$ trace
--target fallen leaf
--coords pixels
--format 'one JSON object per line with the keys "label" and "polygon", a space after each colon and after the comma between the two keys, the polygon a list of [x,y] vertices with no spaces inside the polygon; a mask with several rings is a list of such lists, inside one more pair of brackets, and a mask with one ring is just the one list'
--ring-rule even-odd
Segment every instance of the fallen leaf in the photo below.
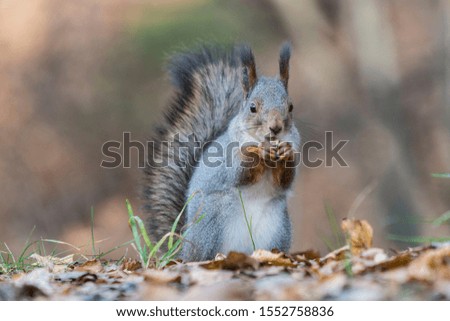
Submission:
{"label": "fallen leaf", "polygon": [[413,259],[413,258],[412,254],[408,252],[404,252],[399,254],[379,263],[369,267],[363,271],[362,272],[364,273],[376,271],[385,271],[402,267],[407,266]]}
{"label": "fallen leaf", "polygon": [[78,271],[80,274],[77,275],[77,277],[70,280],[71,283],[77,285],[81,285],[85,283],[90,282],[96,283],[98,279],[98,275],[87,272],[84,272]]}
{"label": "fallen leaf", "polygon": [[222,260],[212,261],[208,263],[200,265],[206,269],[215,269],[236,270],[240,270],[249,269],[256,270],[259,266],[259,262],[253,258],[246,255],[246,254],[238,252],[230,252],[226,258]]}
{"label": "fallen leaf", "polygon": [[247,300],[251,296],[253,291],[252,287],[245,283],[240,280],[236,280],[232,279],[227,281],[213,284],[208,286],[196,287],[190,289],[182,299],[182,300],[195,301],[225,301],[240,300],[238,301]]}
{"label": "fallen leaf", "polygon": [[329,261],[321,267],[315,271],[317,275],[318,275],[320,279],[328,278],[330,276],[342,271],[346,267],[340,262],[342,261]]}
{"label": "fallen leaf", "polygon": [[388,256],[383,249],[377,248],[368,248],[370,249],[363,250],[361,253],[361,258],[371,261],[375,264],[376,264],[380,263],[388,259]]}
{"label": "fallen leaf", "polygon": [[18,290],[17,296],[22,299],[24,298],[31,299],[35,299],[39,297],[43,297],[46,298],[47,294],[43,292],[40,288],[32,284],[25,284],[20,288]]}
{"label": "fallen leaf", "polygon": [[408,272],[410,276],[414,279],[425,281],[432,281],[436,280],[440,278],[450,280],[450,246],[447,246],[436,249],[431,249],[419,255],[419,257],[410,264],[408,268]]}
{"label": "fallen leaf", "polygon": [[67,266],[72,263],[73,263],[73,259],[74,255],[72,254],[62,258],[60,258],[52,256],[42,256],[36,253],[33,253],[30,257],[30,258],[35,260],[39,266],[45,267],[51,272],[57,273],[66,270]]}
{"label": "fallen leaf", "polygon": [[122,270],[130,271],[130,272],[138,270],[138,269],[142,268],[142,266],[140,262],[134,259],[129,258],[125,260],[124,260],[120,268]]}
{"label": "fallen leaf", "polygon": [[365,220],[348,219],[346,218],[341,221],[341,227],[346,236],[348,242],[350,246],[350,249],[353,255],[359,255],[362,250],[370,248],[372,245],[373,234],[373,230],[369,223]]}
{"label": "fallen leaf", "polygon": [[181,277],[179,273],[174,272],[166,270],[147,270],[142,273],[142,275],[146,281],[151,282],[163,284],[170,283],[178,283],[181,281]]}
{"label": "fallen leaf", "polygon": [[86,272],[80,271],[68,271],[70,272],[59,273],[54,276],[54,280],[56,281],[65,283],[66,282],[72,282],[78,279],[82,276],[86,274]]}
{"label": "fallen leaf", "polygon": [[340,261],[346,259],[349,255],[348,256],[349,250],[349,246],[347,245],[344,246],[331,252],[324,257],[319,259],[319,264],[323,265],[324,264],[325,264],[331,260],[334,261]]}
{"label": "fallen leaf", "polygon": [[91,260],[87,261],[80,265],[74,267],[74,271],[88,272],[91,273],[95,274],[96,273],[100,273],[104,270],[100,260],[94,259],[95,260]]}
{"label": "fallen leaf", "polygon": [[285,256],[283,252],[280,252],[276,253],[264,250],[259,249],[254,252],[251,256],[251,257],[255,259],[259,262],[264,265],[275,266],[291,267],[295,267],[298,265],[294,263],[289,258]]}
{"label": "fallen leaf", "polygon": [[226,255],[222,253],[217,253],[214,259],[214,260],[218,261],[216,260],[222,260],[226,259]]}
{"label": "fallen leaf", "polygon": [[291,254],[292,257],[297,260],[317,260],[321,257],[319,252],[315,250],[311,249],[307,249],[309,250],[299,252],[295,252]]}
{"label": "fallen leaf", "polygon": [[160,301],[169,300],[179,300],[180,293],[174,288],[163,284],[153,283],[146,283],[139,286],[142,288],[140,300],[147,300],[145,301],[152,300]]}
{"label": "fallen leaf", "polygon": [[314,291],[315,296],[320,298],[327,297],[338,297],[341,292],[346,284],[347,283],[347,279],[346,275],[342,272],[338,273],[333,273],[327,276],[320,279],[311,291]]}
{"label": "fallen leaf", "polygon": [[33,299],[33,297],[31,294],[38,296],[42,296],[40,293],[42,292],[44,296],[49,296],[56,291],[55,286],[51,281],[53,280],[53,274],[49,272],[46,268],[38,268],[28,273],[22,274],[20,278],[19,278],[14,281],[14,285],[19,289],[25,289],[24,295],[29,293]]}

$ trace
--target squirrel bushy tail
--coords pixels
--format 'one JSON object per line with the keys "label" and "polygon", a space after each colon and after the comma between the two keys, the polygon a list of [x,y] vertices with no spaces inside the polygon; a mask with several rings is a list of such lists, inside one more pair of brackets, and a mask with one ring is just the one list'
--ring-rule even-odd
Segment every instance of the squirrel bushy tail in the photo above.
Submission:
{"label": "squirrel bushy tail", "polygon": [[[153,151],[149,151],[150,162],[161,163],[165,161],[167,165],[157,166],[147,165],[145,172],[146,179],[144,189],[144,210],[150,214],[147,227],[152,237],[159,240],[164,235],[169,232],[174,221],[182,209],[188,197],[187,192],[189,183],[195,168],[195,163],[199,156],[194,154],[201,152],[199,148],[194,149],[192,145],[198,146],[215,139],[226,130],[230,121],[237,113],[243,102],[243,92],[241,82],[241,60],[252,54],[247,46],[227,48],[205,46],[196,51],[178,54],[170,60],[168,69],[172,84],[175,88],[175,95],[166,113],[165,124],[159,127],[151,141],[155,142]],[[184,224],[183,215],[177,228],[177,233]],[[174,139],[179,134],[180,140]],[[181,146],[185,148],[176,148]]]}

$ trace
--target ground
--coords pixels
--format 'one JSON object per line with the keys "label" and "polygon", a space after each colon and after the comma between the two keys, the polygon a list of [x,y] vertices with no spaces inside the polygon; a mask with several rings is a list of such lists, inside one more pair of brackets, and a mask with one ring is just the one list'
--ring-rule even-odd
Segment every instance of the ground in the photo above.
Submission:
{"label": "ground", "polygon": [[213,261],[184,263],[175,261],[162,269],[150,268],[144,269],[139,261],[126,259],[120,262],[74,259],[73,254],[63,258],[33,254],[30,258],[35,261],[35,268],[28,272],[0,273],[0,300],[450,300],[450,243],[440,243],[412,248],[399,252],[372,247],[372,229],[366,221],[344,220],[341,227],[347,236],[347,245],[322,257],[314,250],[288,254],[275,251],[256,250],[251,256],[232,251],[226,256],[219,253]]}

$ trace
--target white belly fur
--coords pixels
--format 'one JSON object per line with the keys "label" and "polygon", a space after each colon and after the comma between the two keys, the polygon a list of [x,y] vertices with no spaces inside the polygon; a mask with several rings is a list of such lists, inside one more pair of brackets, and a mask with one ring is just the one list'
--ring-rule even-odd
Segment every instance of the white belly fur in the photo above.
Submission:
{"label": "white belly fur", "polygon": [[[241,188],[244,205],[248,221],[252,223],[252,234],[256,249],[264,249],[271,250],[275,233],[280,233],[281,223],[281,218],[280,207],[275,205],[274,198],[276,196],[272,181],[271,173],[267,173],[257,184],[247,187]],[[221,252],[226,254],[230,251],[237,251],[247,253],[252,253],[253,251],[250,235],[245,219],[240,199],[238,199],[239,204],[238,211],[234,217],[235,222],[226,225],[230,227],[224,233],[224,243],[223,241]]]}

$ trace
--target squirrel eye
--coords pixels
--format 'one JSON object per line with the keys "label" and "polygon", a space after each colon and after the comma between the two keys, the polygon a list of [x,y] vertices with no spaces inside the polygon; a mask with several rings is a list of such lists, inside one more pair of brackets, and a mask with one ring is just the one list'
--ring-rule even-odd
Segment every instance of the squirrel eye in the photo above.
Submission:
{"label": "squirrel eye", "polygon": [[292,112],[293,108],[293,104],[291,103],[290,102],[288,108],[289,112]]}
{"label": "squirrel eye", "polygon": [[252,113],[256,113],[256,104],[252,102],[250,105],[250,110]]}

